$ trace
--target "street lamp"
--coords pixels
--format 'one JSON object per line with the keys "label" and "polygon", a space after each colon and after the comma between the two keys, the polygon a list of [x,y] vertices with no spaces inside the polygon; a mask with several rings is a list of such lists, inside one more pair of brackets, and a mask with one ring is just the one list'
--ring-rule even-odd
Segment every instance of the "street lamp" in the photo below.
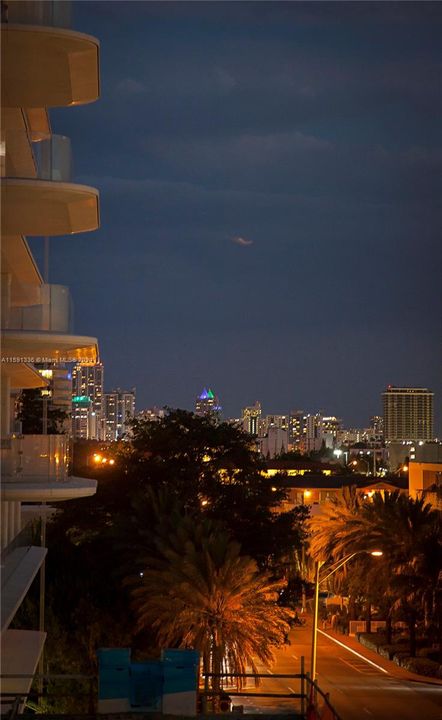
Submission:
{"label": "street lamp", "polygon": [[366,474],[368,477],[369,473],[369,461],[361,457],[359,457],[358,460],[353,460],[351,464],[355,467],[357,466],[359,462],[364,462],[366,466]]}
{"label": "street lamp", "polygon": [[317,638],[318,622],[319,600],[319,586],[338,570],[349,562],[352,558],[361,553],[368,553],[375,557],[379,557],[383,555],[382,550],[375,550],[371,551],[367,550],[360,550],[352,553],[336,563],[334,564],[337,566],[330,570],[324,577],[320,578],[320,570],[325,561],[316,561],[315,574],[314,616],[313,617],[312,640],[311,669],[311,679],[314,683],[316,675]]}

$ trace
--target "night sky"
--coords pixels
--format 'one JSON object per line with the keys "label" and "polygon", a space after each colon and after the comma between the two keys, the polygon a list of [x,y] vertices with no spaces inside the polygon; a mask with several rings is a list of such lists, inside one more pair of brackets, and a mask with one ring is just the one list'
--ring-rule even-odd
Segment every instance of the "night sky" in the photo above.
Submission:
{"label": "night sky", "polygon": [[242,407],[260,399],[265,414],[300,409],[336,414],[349,426],[367,426],[370,415],[381,412],[381,394],[387,384],[424,385],[436,391],[436,407],[441,397],[441,127],[442,7],[441,3],[115,2],[76,2],[73,28],[100,38],[102,98],[95,104],[51,112],[53,130],[72,137],[75,180],[98,187],[101,193],[101,228],[98,232],[51,240],[51,281],[69,285],[75,302],[75,332],[98,336],[107,387],[137,387],[137,409],[155,405],[193,408],[195,396],[207,385],[218,394],[226,416],[238,416]]}

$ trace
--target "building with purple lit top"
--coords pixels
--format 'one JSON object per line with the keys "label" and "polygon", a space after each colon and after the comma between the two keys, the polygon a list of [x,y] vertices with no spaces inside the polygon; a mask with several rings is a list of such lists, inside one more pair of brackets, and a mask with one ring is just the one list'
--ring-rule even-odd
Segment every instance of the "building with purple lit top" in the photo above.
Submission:
{"label": "building with purple lit top", "polygon": [[199,416],[216,415],[219,417],[222,409],[219,403],[219,399],[210,388],[208,389],[204,388],[201,394],[196,398],[195,407],[195,414]]}

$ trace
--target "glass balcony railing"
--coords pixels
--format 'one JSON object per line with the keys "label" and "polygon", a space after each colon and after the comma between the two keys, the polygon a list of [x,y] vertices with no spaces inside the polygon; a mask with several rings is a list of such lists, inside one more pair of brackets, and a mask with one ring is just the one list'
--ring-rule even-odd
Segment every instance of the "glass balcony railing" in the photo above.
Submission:
{"label": "glass balcony railing", "polygon": [[13,330],[44,331],[71,334],[73,326],[73,307],[69,288],[65,286],[52,284],[44,284],[39,289],[39,302],[34,305],[10,308],[7,329]]}
{"label": "glass balcony railing", "polygon": [[35,138],[31,137],[23,130],[4,130],[1,135],[1,176],[5,178],[32,179],[60,182],[70,182],[72,177],[71,156],[71,143],[68,137],[57,135],[51,135]]}
{"label": "glass balcony railing", "polygon": [[69,29],[71,26],[72,9],[70,0],[7,0],[7,2],[2,2],[2,22],[12,24],[24,24],[38,26],[45,26]]}
{"label": "glass balcony railing", "polygon": [[3,482],[34,482],[38,483],[47,482],[62,482],[68,479],[69,445],[68,437],[64,435],[21,435],[2,439],[1,446],[1,461]]}

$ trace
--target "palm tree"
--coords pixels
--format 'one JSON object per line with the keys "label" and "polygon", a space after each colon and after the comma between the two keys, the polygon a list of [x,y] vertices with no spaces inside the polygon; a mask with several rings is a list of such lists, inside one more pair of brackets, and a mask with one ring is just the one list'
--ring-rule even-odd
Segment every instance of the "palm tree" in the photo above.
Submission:
{"label": "palm tree", "polygon": [[[315,558],[338,560],[350,553],[362,550],[379,549],[383,551],[383,570],[374,576],[378,590],[383,590],[385,598],[391,605],[386,619],[391,619],[392,610],[401,610],[407,617],[409,627],[411,655],[416,651],[415,632],[416,620],[419,614],[424,613],[429,627],[431,617],[437,624],[437,616],[440,606],[439,580],[442,554],[439,513],[421,499],[414,500],[396,491],[392,493],[375,493],[372,499],[351,503],[345,498],[330,504],[325,513],[312,518],[310,522],[311,540],[311,552]],[[364,563],[363,554],[357,560],[358,564]]]}
{"label": "palm tree", "polygon": [[217,693],[222,686],[221,672],[244,673],[247,666],[257,673],[256,659],[268,665],[274,659],[273,648],[282,645],[288,632],[288,612],[275,604],[281,583],[272,581],[268,574],[260,572],[255,561],[240,554],[240,548],[216,522],[205,519],[197,521],[188,515],[180,515],[176,510],[157,528],[156,553],[144,558],[143,576],[131,580],[135,585],[132,593],[139,631],[149,627],[155,631],[158,642],[162,648],[173,646],[192,648],[200,650],[203,672],[213,674],[212,689]]}

